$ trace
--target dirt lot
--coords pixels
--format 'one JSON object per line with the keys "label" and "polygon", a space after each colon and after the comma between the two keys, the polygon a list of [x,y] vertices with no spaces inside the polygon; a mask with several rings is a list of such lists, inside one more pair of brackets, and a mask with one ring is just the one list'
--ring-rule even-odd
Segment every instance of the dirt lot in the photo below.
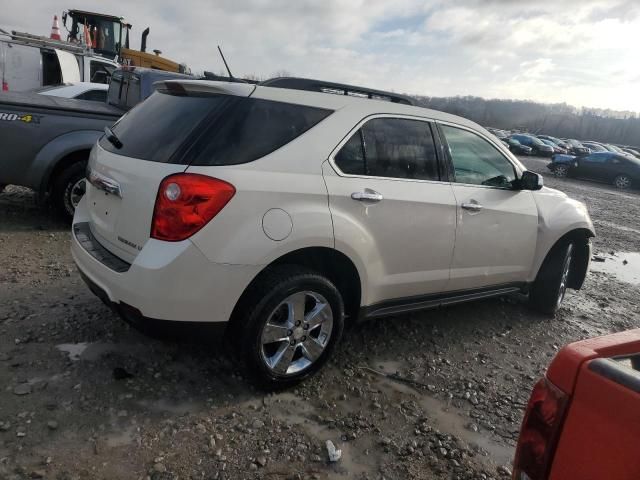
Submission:
{"label": "dirt lot", "polygon": [[[640,256],[619,252],[640,252],[640,194],[579,181],[544,178],[548,185],[563,190],[588,204],[598,232],[593,250],[607,259],[593,267],[618,273],[591,272],[583,291],[572,293],[553,321],[534,314],[517,298],[492,300],[372,322],[348,331],[333,361],[317,377],[288,392],[266,395],[247,385],[215,339],[192,342],[151,339],[130,328],[94,297],[81,281],[70,258],[68,227],[52,219],[48,211],[34,207],[31,193],[11,187],[0,195],[0,378],[4,388],[0,395],[0,478],[97,479],[216,479],[265,478],[474,479],[507,478],[522,414],[531,387],[561,345],[574,340],[640,326]],[[343,452],[337,463],[328,463],[325,441],[330,440]],[[526,160],[530,168],[544,172],[544,161]]]}

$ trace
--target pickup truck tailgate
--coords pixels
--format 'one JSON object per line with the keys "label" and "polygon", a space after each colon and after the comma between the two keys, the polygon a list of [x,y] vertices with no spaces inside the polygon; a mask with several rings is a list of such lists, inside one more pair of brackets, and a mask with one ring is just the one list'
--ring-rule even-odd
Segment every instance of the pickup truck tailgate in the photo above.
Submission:
{"label": "pickup truck tailgate", "polygon": [[599,479],[634,480],[640,479],[640,462],[638,458],[640,443],[640,371],[634,368],[640,367],[638,360],[632,362],[633,356],[618,358],[599,358],[582,363],[573,396],[559,441],[550,475],[550,480],[564,480],[573,478],[582,480]]}

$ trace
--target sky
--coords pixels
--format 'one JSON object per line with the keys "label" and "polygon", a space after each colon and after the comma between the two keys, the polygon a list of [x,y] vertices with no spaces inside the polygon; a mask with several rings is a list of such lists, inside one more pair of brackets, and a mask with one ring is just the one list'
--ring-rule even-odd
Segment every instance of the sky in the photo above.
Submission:
{"label": "sky", "polygon": [[164,56],[189,65],[193,71],[222,71],[223,66],[215,47],[220,44],[235,76],[254,75],[267,78],[283,70],[296,76],[321,79],[427,96],[473,95],[488,98],[522,99],[617,110],[640,111],[640,0],[455,0],[135,0],[83,0],[0,0],[0,28],[49,35],[53,14],[74,8],[121,16],[133,25],[131,36],[132,48],[139,48],[141,32],[149,25],[148,48],[162,50]]}

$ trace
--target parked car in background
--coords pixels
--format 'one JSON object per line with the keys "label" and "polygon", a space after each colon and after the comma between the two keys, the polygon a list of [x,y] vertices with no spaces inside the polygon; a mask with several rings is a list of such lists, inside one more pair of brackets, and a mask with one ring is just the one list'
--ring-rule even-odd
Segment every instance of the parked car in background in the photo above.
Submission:
{"label": "parked car in background", "polygon": [[542,187],[542,176],[527,170],[491,133],[466,119],[412,105],[413,100],[392,93],[303,79],[281,78],[254,85],[223,82],[167,80],[156,84],[158,91],[122,118],[93,148],[87,170],[87,192],[76,209],[72,230],[72,254],[83,278],[96,295],[131,321],[179,321],[212,323],[225,329],[248,374],[269,388],[293,385],[317,371],[330,357],[340,339],[345,320],[374,318],[514,292],[527,292],[531,307],[551,316],[560,306],[567,288],[581,289],[588,268],[593,227],[585,205],[558,191]]}
{"label": "parked car in background", "polygon": [[607,147],[608,147],[610,151],[622,154],[627,154],[621,148],[614,145],[608,144],[607,143]]}
{"label": "parked car in background", "polygon": [[530,147],[532,150],[532,154],[540,156],[551,157],[554,153],[554,148],[546,144],[539,139],[531,135],[525,134],[516,134],[509,137],[516,140],[521,144]]}
{"label": "parked car in background", "polygon": [[44,87],[38,89],[34,92],[44,95],[93,101],[106,102],[107,98],[108,85],[106,84],[86,82],[78,82],[74,83]]}
{"label": "parked car in background", "polygon": [[570,145],[564,141],[556,137],[551,136],[547,135],[537,135],[538,138],[542,140],[543,139],[549,140],[555,144],[568,151],[570,147]]}
{"label": "parked car in background", "polygon": [[566,154],[567,150],[566,149],[561,147],[555,143],[550,140],[546,139],[540,139],[541,141],[547,145],[551,146],[553,149],[554,153],[559,154]]}
{"label": "parked car in background", "polygon": [[508,147],[510,151],[516,154],[523,155],[532,155],[532,148],[528,146],[522,144],[516,139],[511,137],[504,140]]}
{"label": "parked car in background", "polygon": [[632,155],[637,158],[640,158],[640,151],[630,148],[623,148],[623,152],[624,151],[629,154]]}
{"label": "parked car in background", "polygon": [[508,137],[509,133],[503,130],[495,128],[489,127],[488,126],[487,130],[494,134],[496,137],[502,140]]}
{"label": "parked car in background", "polygon": [[611,151],[603,145],[599,143],[593,142],[581,142],[583,146],[589,148],[591,153],[604,152]]}
{"label": "parked car in background", "polygon": [[640,160],[630,155],[624,155],[612,152],[599,152],[580,157],[569,155],[554,155],[551,163],[547,166],[556,176],[563,177],[568,176],[593,180],[610,183],[621,189],[627,189],[640,184]]}
{"label": "parked car in background", "polygon": [[638,459],[638,440],[640,436],[640,329],[581,341],[567,345],[556,354],[545,375],[534,387],[524,415],[514,461],[513,480],[566,480],[570,479],[591,480],[636,480],[640,478],[640,463]]}
{"label": "parked car in background", "polygon": [[590,148],[586,147],[580,142],[574,139],[567,139],[566,142],[569,146],[568,153],[573,155],[578,156],[586,155],[590,153]]}
{"label": "parked car in background", "polygon": [[[12,184],[24,186],[34,189],[40,202],[47,200],[63,215],[70,219],[79,200],[84,193],[86,163],[91,149],[104,132],[104,128],[113,124],[128,110],[150,95],[154,91],[153,82],[170,78],[193,78],[181,74],[150,69],[129,67],[113,73],[108,93],[108,102],[103,103],[29,93],[18,93],[8,92],[0,94],[0,143],[3,152],[0,156],[0,185]],[[144,130],[145,126],[141,124],[140,129]]]}

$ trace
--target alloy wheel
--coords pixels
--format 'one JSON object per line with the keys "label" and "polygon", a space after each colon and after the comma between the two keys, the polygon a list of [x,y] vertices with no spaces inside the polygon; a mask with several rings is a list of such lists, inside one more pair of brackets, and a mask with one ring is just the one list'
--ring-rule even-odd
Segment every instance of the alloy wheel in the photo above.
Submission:
{"label": "alloy wheel", "polygon": [[555,176],[560,177],[566,177],[568,174],[568,167],[564,165],[556,165],[554,169],[554,172]]}
{"label": "alloy wheel", "polygon": [[86,178],[81,178],[68,188],[68,193],[65,199],[65,205],[67,209],[70,213],[73,213],[84,195],[86,191]]}
{"label": "alloy wheel", "polygon": [[629,188],[631,184],[631,180],[628,176],[624,175],[620,175],[615,178],[614,183],[617,188],[621,189],[625,189]]}
{"label": "alloy wheel", "polygon": [[567,248],[567,252],[563,264],[561,277],[558,296],[557,303],[558,308],[564,299],[566,292],[572,258],[573,246],[571,243]]}
{"label": "alloy wheel", "polygon": [[261,345],[261,357],[266,367],[275,374],[281,376],[289,376],[300,372],[310,367],[323,353],[329,342],[333,328],[333,312],[331,306],[324,296],[316,292],[308,291],[301,291],[293,294],[284,299],[274,310],[267,320],[263,328],[260,339]]}

